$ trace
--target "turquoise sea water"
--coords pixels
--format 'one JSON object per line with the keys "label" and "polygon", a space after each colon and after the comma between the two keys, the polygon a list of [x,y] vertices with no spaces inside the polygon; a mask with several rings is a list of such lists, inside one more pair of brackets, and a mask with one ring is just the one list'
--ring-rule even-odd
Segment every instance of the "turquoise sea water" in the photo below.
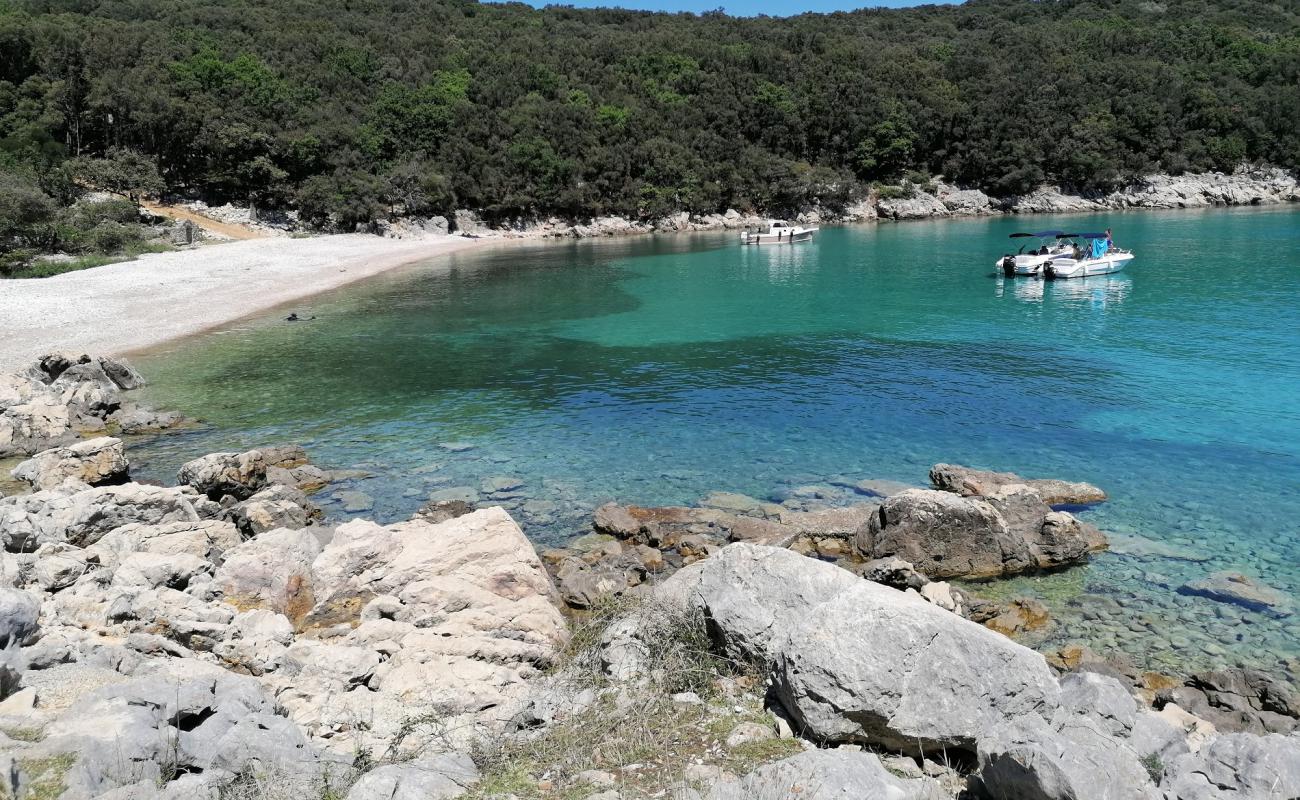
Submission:
{"label": "turquoise sea water", "polygon": [[[179,463],[206,451],[299,441],[324,465],[371,472],[352,486],[375,498],[367,517],[403,519],[432,492],[480,485],[499,475],[525,484],[506,502],[535,540],[551,544],[585,530],[593,507],[604,501],[688,504],[717,489],[781,500],[818,484],[838,503],[853,493],[833,486],[872,477],[922,484],[932,462],[949,461],[1098,483],[1113,497],[1085,517],[1118,536],[1116,549],[1080,569],[990,586],[986,592],[1037,594],[1049,603],[1057,620],[1045,643],[1075,640],[1130,652],[1141,664],[1169,667],[1239,661],[1300,672],[1300,617],[1258,613],[1175,592],[1183,582],[1219,569],[1241,570],[1300,599],[1300,213],[1284,208],[909,223],[825,229],[812,245],[743,248],[727,233],[498,247],[465,254],[314,299],[295,310],[316,320],[288,324],[280,311],[180,343],[137,360],[153,383],[148,399],[202,418],[210,427],[143,445],[134,459],[147,476],[170,478]],[[1008,232],[1024,227],[1114,228],[1116,240],[1139,255],[1121,276],[1052,283],[996,277],[992,263],[1007,250]],[[348,516],[328,495],[320,498],[333,516]]]}

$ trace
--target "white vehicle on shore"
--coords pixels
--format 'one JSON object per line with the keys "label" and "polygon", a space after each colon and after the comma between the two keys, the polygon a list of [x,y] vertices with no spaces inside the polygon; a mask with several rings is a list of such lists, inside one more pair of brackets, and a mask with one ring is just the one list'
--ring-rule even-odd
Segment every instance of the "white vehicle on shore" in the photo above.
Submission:
{"label": "white vehicle on shore", "polygon": [[1023,245],[1016,254],[1007,254],[997,262],[997,267],[1006,277],[1023,276],[1042,276],[1044,267],[1056,257],[1071,252],[1070,246],[1056,238],[1065,232],[1060,230],[1052,230],[1037,232],[1018,232],[1010,235],[1011,239],[1030,238],[1039,240],[1039,246],[1030,248],[1028,253]]}
{"label": "white vehicle on shore", "polygon": [[811,227],[794,226],[780,220],[772,220],[767,232],[755,231],[745,231],[740,233],[741,243],[745,245],[780,244],[805,242],[810,241],[819,228],[815,226]]}
{"label": "white vehicle on shore", "polygon": [[[1133,253],[1114,247],[1108,231],[1101,233],[1061,234],[1057,237],[1060,241],[1070,240],[1069,252],[1052,258],[1043,268],[1043,277],[1050,279],[1078,278],[1115,273],[1121,270],[1135,257]],[[1086,248],[1077,244],[1076,238],[1088,243]]]}

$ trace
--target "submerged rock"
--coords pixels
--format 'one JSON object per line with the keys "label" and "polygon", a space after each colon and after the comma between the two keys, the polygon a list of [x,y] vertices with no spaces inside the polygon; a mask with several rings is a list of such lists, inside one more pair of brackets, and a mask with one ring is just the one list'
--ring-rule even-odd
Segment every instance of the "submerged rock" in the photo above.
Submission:
{"label": "submerged rock", "polygon": [[993,494],[1001,487],[1012,484],[1026,485],[1039,495],[1042,500],[1049,505],[1089,505],[1105,501],[1108,497],[1103,490],[1090,484],[1079,482],[1070,482],[1053,479],[1025,479],[1015,474],[980,470],[958,465],[940,463],[931,468],[930,479],[934,488],[959,494],[963,496],[987,496]]}
{"label": "submerged rock", "polygon": [[1220,602],[1233,604],[1259,611],[1267,611],[1280,616],[1292,614],[1291,597],[1244,574],[1230,571],[1220,571],[1203,578],[1184,583],[1178,590],[1181,594],[1201,596]]}

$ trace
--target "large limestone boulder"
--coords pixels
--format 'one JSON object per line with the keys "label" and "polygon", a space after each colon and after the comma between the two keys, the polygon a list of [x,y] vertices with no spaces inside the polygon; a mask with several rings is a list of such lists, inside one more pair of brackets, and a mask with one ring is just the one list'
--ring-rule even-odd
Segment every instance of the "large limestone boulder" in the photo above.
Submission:
{"label": "large limestone boulder", "polygon": [[39,629],[38,620],[40,609],[40,601],[29,592],[10,588],[0,588],[0,651],[7,650],[30,644],[35,638]]}
{"label": "large limestone boulder", "polygon": [[567,638],[567,627],[554,601],[555,591],[531,544],[508,514],[495,506],[434,525],[416,520],[384,526],[359,519],[341,526],[313,564],[313,591],[317,601],[307,621],[318,625],[356,621],[367,602],[381,596],[396,598],[398,605],[384,615],[396,621],[409,623],[427,632],[482,639],[474,644],[467,638],[455,644],[487,656],[493,652],[507,659],[528,652],[534,661],[545,662]]}
{"label": "large limestone boulder", "polygon": [[1226,734],[1214,738],[1201,747],[1198,752],[1185,754],[1165,764],[1163,785],[1168,797],[1180,800],[1243,800],[1247,798],[1287,798],[1300,797],[1300,737],[1279,735],[1257,736],[1246,734]]}
{"label": "large limestone boulder", "polygon": [[154,525],[130,524],[115,529],[84,551],[103,568],[113,570],[131,553],[142,552],[164,555],[190,555],[218,565],[224,560],[224,554],[240,546],[243,540],[235,526],[228,522],[212,520],[171,522]]}
{"label": "large limestone boulder", "polygon": [[707,800],[750,800],[754,798],[813,800],[840,800],[847,797],[856,800],[938,800],[949,797],[934,781],[927,778],[903,778],[890,773],[875,754],[851,749],[810,751],[762,766],[738,781],[725,781],[715,784]]}
{"label": "large limestone boulder", "polygon": [[68,446],[44,451],[21,463],[12,470],[12,475],[31,484],[38,489],[54,488],[68,481],[72,481],[94,486],[124,483],[128,478],[128,463],[122,441],[111,437],[99,437]]}
{"label": "large limestone boulder", "polygon": [[289,720],[277,715],[274,702],[252,678],[234,675],[199,661],[183,658],[147,675],[90,692],[47,726],[39,749],[43,755],[72,754],[72,764],[65,777],[66,797],[97,797],[115,788],[148,781],[161,788],[185,773],[201,773],[228,782],[242,771],[253,770],[279,774],[306,788],[324,779],[327,772],[342,773],[342,760],[319,752]]}
{"label": "large limestone boulder", "polygon": [[867,558],[897,557],[909,562],[920,572],[933,579],[960,577],[990,577],[1019,572],[1032,566],[1028,543],[1013,533],[1000,513],[986,501],[937,491],[915,489],[902,492],[885,499],[879,510],[858,533],[856,547]]}
{"label": "large limestone boulder", "polygon": [[1057,704],[1058,686],[1042,656],[916,596],[860,579],[856,584],[823,603],[792,625],[779,643],[773,673],[775,694],[805,734],[821,741],[870,743],[919,755],[947,750],[974,752],[977,741],[988,730],[1010,720],[1050,714]]}
{"label": "large limestone boulder", "polygon": [[48,397],[5,407],[0,413],[0,457],[29,455],[54,446],[74,441],[76,436],[73,430],[74,418],[67,406],[53,397]]}
{"label": "large limestone boulder", "polygon": [[858,533],[855,544],[860,554],[871,559],[897,557],[912,563],[918,571],[934,579],[999,577],[1034,569],[1050,569],[1084,561],[1091,551],[1105,547],[1105,537],[1093,527],[1083,524],[1066,512],[1055,512],[1025,485],[1006,484],[984,497],[966,497],[938,490],[910,489],[884,499],[880,509]]}
{"label": "large limestone boulder", "polygon": [[816,561],[788,550],[747,544],[733,544],[703,562],[694,576],[681,576],[680,581],[692,580],[687,601],[702,610],[712,633],[725,653],[737,661],[765,666],[771,663],[791,626],[797,625],[830,599],[864,581],[851,573],[830,564]]}
{"label": "large limestone boulder", "polygon": [[1011,484],[1026,485],[1040,496],[1043,501],[1050,505],[1087,505],[1105,501],[1108,497],[1103,490],[1090,484],[1079,482],[1070,482],[1054,479],[1025,479],[1013,473],[986,471],[953,464],[941,463],[933,466],[930,471],[930,479],[935,489],[952,492],[965,496],[988,496],[999,488]]}
{"label": "large limestone boulder", "polygon": [[224,496],[232,496],[238,500],[246,500],[267,485],[267,463],[261,450],[252,450],[242,453],[213,453],[188,462],[181,467],[178,473],[178,482],[193,487],[213,500],[219,500]]}
{"label": "large limestone boulder", "polygon": [[479,781],[479,773],[472,759],[465,754],[451,753],[428,756],[400,764],[386,765],[365,774],[355,783],[345,800],[443,800],[462,796]]}
{"label": "large limestone boulder", "polygon": [[321,544],[312,532],[304,530],[279,529],[263,533],[226,552],[224,561],[213,577],[226,602],[241,610],[260,608],[283,614],[298,624],[314,604],[312,573],[312,564],[321,551]]}
{"label": "large limestone boulder", "polygon": [[74,491],[56,489],[0,499],[0,535],[5,549],[12,552],[29,551],[44,543],[67,543],[80,547],[92,545],[110,531],[134,523],[152,525],[170,522],[196,522],[200,519],[191,500],[182,490],[130,483],[119,486],[98,487]]}
{"label": "large limestone boulder", "polygon": [[1161,796],[1141,758],[1150,756],[1159,747],[1141,733],[1139,711],[1135,700],[1117,680],[1094,673],[1071,673],[1061,680],[1060,704],[1049,717],[1030,715],[1009,719],[983,732],[978,745],[980,786],[986,796],[1073,800],[1087,796],[1112,800],[1158,800]]}

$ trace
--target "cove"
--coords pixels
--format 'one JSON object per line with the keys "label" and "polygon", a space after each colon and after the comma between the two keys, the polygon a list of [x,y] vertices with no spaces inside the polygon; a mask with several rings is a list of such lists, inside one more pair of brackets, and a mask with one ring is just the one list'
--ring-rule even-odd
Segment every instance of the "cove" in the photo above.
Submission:
{"label": "cove", "polygon": [[[305,445],[319,464],[365,471],[352,487],[373,497],[374,508],[356,514],[388,521],[406,517],[434,492],[481,496],[496,477],[523,485],[502,501],[538,543],[555,544],[588,530],[592,508],[607,500],[646,504],[693,503],[713,490],[777,499],[853,494],[842,487],[870,477],[923,485],[929,465],[941,461],[1091,482],[1108,489],[1112,500],[1082,514],[1114,537],[1115,547],[1081,569],[978,587],[983,593],[1034,595],[1048,603],[1056,621],[1038,645],[1080,641],[1102,651],[1122,650],[1152,668],[1238,663],[1300,669],[1300,617],[1260,612],[1180,594],[1178,586],[1217,570],[1237,570],[1300,598],[1300,214],[1291,209],[1238,209],[948,221],[828,228],[809,246],[740,247],[731,232],[511,246],[466,253],[315,298],[295,311],[316,320],[289,324],[273,313],[175,344],[135,360],[152,382],[147,400],[206,420],[206,428],[137,445],[131,458],[142,476],[168,480],[195,453],[290,441]],[[1050,283],[994,275],[1012,230],[1113,227],[1117,242],[1139,257],[1119,276]],[[315,498],[336,519],[351,515],[328,495]]]}

